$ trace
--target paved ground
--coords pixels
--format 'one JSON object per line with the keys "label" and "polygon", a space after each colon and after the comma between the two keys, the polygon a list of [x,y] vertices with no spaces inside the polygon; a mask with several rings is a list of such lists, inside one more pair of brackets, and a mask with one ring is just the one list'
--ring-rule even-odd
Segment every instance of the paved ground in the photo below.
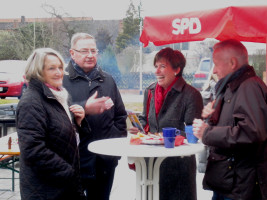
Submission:
{"label": "paved ground", "polygon": [[[117,168],[116,167],[116,172],[113,186],[112,191],[110,198],[110,200],[135,200],[135,172],[131,170],[129,170],[128,166],[127,159],[126,157],[122,157]],[[197,173],[197,194],[198,200],[210,200],[212,196],[212,194],[210,191],[206,191],[202,189],[202,182],[203,176],[204,174]]]}
{"label": "paved ground", "polygon": [[12,192],[12,183],[11,179],[1,179],[4,178],[10,178],[12,177],[12,173],[11,170],[5,169],[0,169],[0,200],[20,200],[19,183],[19,174],[17,173],[15,173],[15,177],[18,179],[15,179],[15,192]]}
{"label": "paved ground", "polygon": [[[111,194],[110,200],[135,200],[135,172],[128,169],[127,158],[122,157],[116,170],[114,182]],[[15,180],[15,192],[6,190],[11,190],[12,186],[11,179],[0,179],[0,200],[20,200],[19,183],[18,179]],[[197,188],[198,200],[211,200],[211,192],[202,190],[202,184],[203,174],[197,173]],[[143,102],[143,96],[136,94],[122,94],[123,101],[128,102]],[[11,177],[11,170],[0,169],[0,178],[7,178]],[[16,178],[19,178],[18,174],[16,174]]]}
{"label": "paved ground", "polygon": [[[126,157],[122,157],[116,170],[116,172],[110,200],[135,200],[135,172],[131,170],[129,170]],[[0,200],[20,200],[19,184],[19,180],[17,179],[15,181],[15,192],[9,191],[6,190],[11,190],[12,186],[11,180],[9,179],[0,179]],[[203,174],[198,173],[197,176],[197,188],[198,200],[210,200],[211,198],[211,192],[202,190],[202,182]],[[0,178],[4,178],[3,177],[7,178],[11,177],[11,171],[9,170],[4,169],[0,169]],[[16,179],[17,177],[18,179],[18,174],[16,174]]]}

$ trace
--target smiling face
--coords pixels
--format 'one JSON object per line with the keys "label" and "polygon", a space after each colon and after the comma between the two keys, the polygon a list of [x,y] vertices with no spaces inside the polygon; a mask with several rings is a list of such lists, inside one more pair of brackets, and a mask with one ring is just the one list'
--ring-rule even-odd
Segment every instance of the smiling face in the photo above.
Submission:
{"label": "smiling face", "polygon": [[176,77],[175,74],[178,74],[180,70],[180,68],[174,69],[172,67],[168,61],[164,58],[160,59],[155,63],[155,65],[156,70],[155,73],[156,77],[159,85],[165,89],[167,89],[170,84],[174,81]]}
{"label": "smiling face", "polygon": [[97,50],[96,44],[94,39],[81,39],[79,40],[78,40],[70,50],[70,53],[72,58],[75,62],[77,64],[87,73],[91,71],[96,65],[97,61],[97,53],[93,53],[98,51]]}
{"label": "smiling face", "polygon": [[43,73],[44,82],[56,88],[58,88],[62,86],[63,77],[64,73],[63,65],[58,57],[54,55],[47,55],[45,58],[44,64]]}

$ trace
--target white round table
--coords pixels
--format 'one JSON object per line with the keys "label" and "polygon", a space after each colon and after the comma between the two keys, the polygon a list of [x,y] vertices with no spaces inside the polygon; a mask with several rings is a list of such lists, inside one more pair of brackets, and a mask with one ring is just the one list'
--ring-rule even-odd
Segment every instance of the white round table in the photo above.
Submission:
{"label": "white round table", "polygon": [[[135,163],[136,171],[136,200],[159,200],[159,172],[160,166],[163,160],[168,157],[179,156],[189,156],[200,152],[204,149],[204,145],[200,142],[196,144],[188,144],[185,139],[185,144],[169,149],[164,147],[164,145],[130,145],[129,138],[114,138],[112,139],[105,139],[97,141],[90,143],[88,147],[89,151],[99,154],[114,156],[128,156],[128,163]],[[149,158],[148,168],[145,159],[145,157]]]}

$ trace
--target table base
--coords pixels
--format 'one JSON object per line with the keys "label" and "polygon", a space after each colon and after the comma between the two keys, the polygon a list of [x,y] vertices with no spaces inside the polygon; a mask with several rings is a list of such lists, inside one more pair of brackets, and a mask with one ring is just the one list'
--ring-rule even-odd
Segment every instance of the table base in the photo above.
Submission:
{"label": "table base", "polygon": [[148,158],[148,167],[144,158],[140,157],[128,157],[128,163],[135,163],[136,173],[136,200],[159,200],[159,174],[160,166],[163,161],[166,157],[160,157],[156,158],[152,157]]}

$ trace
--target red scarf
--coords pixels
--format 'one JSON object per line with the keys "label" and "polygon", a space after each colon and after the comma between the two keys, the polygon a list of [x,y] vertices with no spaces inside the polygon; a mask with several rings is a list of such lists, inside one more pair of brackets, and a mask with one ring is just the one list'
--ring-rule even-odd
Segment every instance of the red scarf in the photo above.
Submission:
{"label": "red scarf", "polygon": [[[170,85],[167,89],[168,90],[165,90],[160,86],[158,84],[156,85],[155,94],[155,104],[156,116],[158,116],[158,114],[162,106],[162,105],[167,93],[168,93],[174,84],[178,79],[178,77],[175,78],[175,79]],[[148,118],[150,106],[150,102],[152,97],[151,90],[148,90],[148,95],[146,107],[147,109],[146,108],[147,123],[144,128],[145,132],[148,133],[149,131],[149,125]],[[160,96],[160,100],[159,98]]]}
{"label": "red scarf", "polygon": [[170,84],[166,90],[158,84],[156,85],[155,94],[155,108],[156,116],[157,118],[160,111],[163,104],[165,98],[167,94],[171,89],[174,84],[178,79],[178,77],[176,77],[174,81]]}

